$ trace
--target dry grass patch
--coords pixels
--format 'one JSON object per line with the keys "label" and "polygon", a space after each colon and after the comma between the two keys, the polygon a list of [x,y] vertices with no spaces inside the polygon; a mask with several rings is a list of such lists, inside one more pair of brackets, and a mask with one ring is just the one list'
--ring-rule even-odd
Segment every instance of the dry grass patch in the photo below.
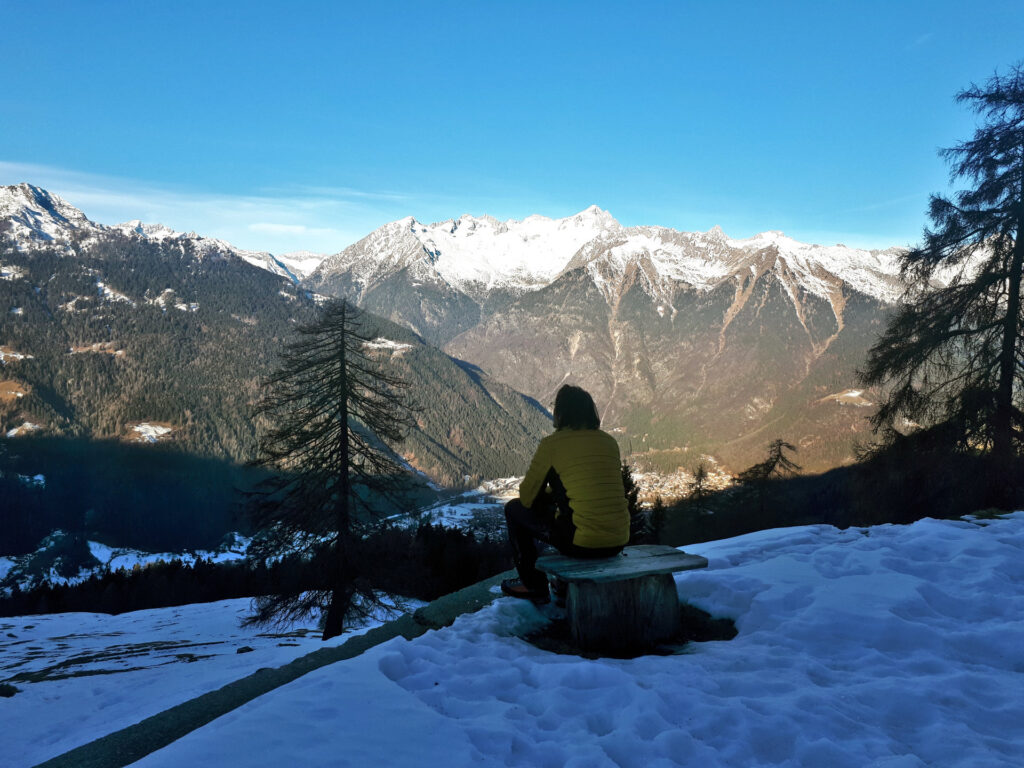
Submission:
{"label": "dry grass patch", "polygon": [[31,390],[29,385],[13,380],[0,380],[0,403],[9,404],[13,403],[29,394]]}

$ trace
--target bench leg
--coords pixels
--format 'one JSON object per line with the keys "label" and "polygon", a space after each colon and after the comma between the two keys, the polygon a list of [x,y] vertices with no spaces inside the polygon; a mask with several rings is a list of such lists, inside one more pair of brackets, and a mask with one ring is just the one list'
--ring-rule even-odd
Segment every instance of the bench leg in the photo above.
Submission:
{"label": "bench leg", "polygon": [[598,583],[570,583],[566,608],[574,642],[583,650],[602,650],[616,652],[636,652],[649,649],[677,634],[680,628],[681,610],[672,574],[658,574],[621,581]]}

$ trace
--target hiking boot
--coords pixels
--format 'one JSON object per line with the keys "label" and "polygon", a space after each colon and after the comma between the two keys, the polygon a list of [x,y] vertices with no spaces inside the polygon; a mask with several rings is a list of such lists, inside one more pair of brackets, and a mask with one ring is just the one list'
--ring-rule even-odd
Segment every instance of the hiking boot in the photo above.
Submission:
{"label": "hiking boot", "polygon": [[536,604],[540,604],[549,603],[550,597],[546,587],[542,590],[534,590],[524,585],[519,578],[503,580],[501,584],[501,591],[508,596],[520,599],[526,599]]}

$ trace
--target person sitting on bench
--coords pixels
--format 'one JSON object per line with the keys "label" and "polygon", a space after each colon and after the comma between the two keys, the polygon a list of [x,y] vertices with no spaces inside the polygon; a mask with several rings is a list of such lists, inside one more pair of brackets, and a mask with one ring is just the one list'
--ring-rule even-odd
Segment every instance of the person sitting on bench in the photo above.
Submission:
{"label": "person sitting on bench", "polygon": [[508,534],[519,578],[505,580],[500,587],[505,595],[547,603],[549,595],[546,575],[535,567],[538,554],[536,540],[549,543],[564,555],[581,558],[604,558],[617,555],[629,541],[630,521],[622,478],[620,453],[615,438],[600,429],[600,420],[592,396],[580,387],[565,385],[557,392],[553,412],[554,432],[541,440],[519,490],[520,496],[504,505]]}

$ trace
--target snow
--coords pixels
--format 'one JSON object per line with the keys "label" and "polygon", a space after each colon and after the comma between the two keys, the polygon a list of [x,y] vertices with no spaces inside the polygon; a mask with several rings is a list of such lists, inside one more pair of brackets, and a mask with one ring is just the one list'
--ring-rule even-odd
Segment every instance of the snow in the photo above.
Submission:
{"label": "snow", "polygon": [[326,257],[325,254],[316,253],[308,251],[296,251],[276,256],[276,260],[283,265],[291,272],[301,280],[305,278],[315,270]]}
{"label": "snow", "polygon": [[138,219],[116,225],[112,228],[125,234],[130,234],[139,235],[145,238],[156,242],[160,242],[167,239],[173,239],[178,237],[182,234],[160,223],[152,224],[146,224]]}
{"label": "snow", "polygon": [[551,281],[579,248],[603,233],[620,230],[621,226],[612,216],[595,205],[573,216],[561,219],[533,216],[522,221],[512,220],[500,222],[490,216],[474,217],[466,214],[457,219],[424,226],[413,221],[411,230],[427,249],[437,254],[436,269],[447,281],[472,292],[474,288],[489,290],[504,285],[520,288],[539,287]]}
{"label": "snow", "polygon": [[[248,547],[251,539],[236,533],[229,534],[230,540],[216,550],[200,550],[184,553],[159,553],[145,552],[129,548],[115,548],[99,542],[87,541],[92,556],[105,568],[114,571],[119,569],[132,570],[136,565],[143,567],[157,563],[161,561],[166,562],[179,561],[186,565],[193,565],[198,559],[218,563],[227,562],[245,559]],[[56,583],[61,583],[63,579],[58,579]]]}
{"label": "snow", "polygon": [[593,206],[573,216],[557,220],[539,216],[501,222],[489,216],[469,216],[426,225],[410,217],[389,223],[319,265],[318,275],[347,274],[358,298],[399,271],[407,270],[414,285],[458,290],[479,302],[495,289],[518,293],[540,289],[572,269],[583,268],[609,302],[613,302],[626,275],[638,268],[644,289],[662,306],[661,315],[676,313],[671,303],[680,283],[700,291],[709,291],[749,271],[755,277],[766,271],[776,271],[793,297],[800,289],[832,301],[841,301],[844,284],[886,303],[898,302],[904,290],[899,280],[899,248],[877,251],[802,243],[773,230],[742,240],[729,238],[718,226],[707,232],[682,232],[659,226],[622,227],[609,213]]}
{"label": "snow", "polygon": [[92,222],[79,210],[58,196],[26,183],[0,187],[0,220],[8,220],[10,225],[6,236],[23,251],[28,240],[37,244],[66,240],[75,232],[97,232],[103,228]]}
{"label": "snow", "polygon": [[498,504],[481,499],[477,501],[463,501],[456,503],[441,503],[425,509],[411,522],[419,522],[428,523],[456,530],[471,530],[481,515],[494,516],[500,514],[501,508]]}
{"label": "snow", "polygon": [[[72,613],[0,619],[0,668],[5,679],[20,690],[13,698],[0,698],[0,719],[3,723],[4,741],[0,765],[30,766],[246,676],[264,667],[278,667],[319,648],[338,645],[387,619],[381,615],[360,628],[323,643],[314,621],[279,629],[239,628],[239,623],[249,610],[249,599],[238,599],[119,614]],[[17,676],[35,673],[39,681],[20,681]],[[238,652],[240,648],[252,648],[251,652]]]}
{"label": "snow", "polygon": [[365,349],[377,351],[387,351],[396,354],[412,349],[412,345],[391,340],[382,337],[378,337],[370,341],[364,342],[362,346]]}
{"label": "snow", "polygon": [[[710,568],[677,575],[680,597],[713,614],[734,618],[739,633],[735,640],[689,644],[673,655],[591,660],[541,650],[520,637],[545,623],[551,611],[507,598],[410,642],[398,637],[357,657],[316,670],[235,710],[139,761],[138,766],[216,765],[403,766],[823,766],[833,767],[1018,766],[1024,763],[1019,721],[1024,710],[1024,643],[1024,511],[1000,520],[917,521],[914,525],[841,530],[823,525],[771,530],[685,548],[709,558]],[[235,628],[243,600],[107,617],[84,614],[0,619],[0,669],[15,663],[39,669],[78,653],[159,642],[219,644],[164,649],[127,660],[80,662],[84,668],[142,666],[140,671],[16,684],[23,691],[0,702],[7,735],[4,756],[19,765],[37,762],[231,680],[316,646],[315,640],[287,650]],[[153,665],[187,652],[202,657],[187,667]],[[263,643],[251,654],[235,655],[236,645]]]}
{"label": "snow", "polygon": [[38,430],[42,426],[31,422],[25,421],[19,426],[11,429],[7,431],[6,436],[7,438],[11,438],[26,434],[32,431]]}
{"label": "snow", "polygon": [[903,292],[903,286],[898,279],[901,249],[871,250],[855,249],[842,245],[826,246],[802,243],[777,231],[767,231],[745,240],[724,240],[729,247],[749,252],[774,247],[797,276],[801,285],[811,292],[821,296],[828,296],[830,292],[829,282],[822,273],[836,276],[859,291],[889,303],[897,303]]}
{"label": "snow", "polygon": [[[99,236],[115,232],[157,243],[190,241],[199,257],[230,255],[295,282],[302,276],[268,252],[240,249],[221,239],[176,231],[162,224],[147,224],[138,219],[110,226],[94,223],[85,214],[56,195],[27,183],[9,186],[0,186],[0,220],[8,220],[11,224],[6,236],[22,250],[41,243],[67,243],[74,234],[85,234],[84,245],[95,241]],[[314,261],[314,254],[303,254],[294,262],[304,269]],[[0,279],[14,279],[21,276],[18,271],[0,271]],[[100,284],[101,292],[109,298],[128,301],[123,295],[104,291]]]}
{"label": "snow", "polygon": [[96,284],[99,294],[105,298],[112,301],[120,301],[135,306],[135,302],[124,294],[112,289],[103,282],[98,280]]}
{"label": "snow", "polygon": [[421,508],[413,514],[401,513],[392,517],[391,521],[396,524],[414,527],[423,522],[457,530],[467,530],[500,537],[504,536],[504,503],[517,495],[521,477],[508,477],[483,481],[478,487]]}
{"label": "snow", "polygon": [[[493,290],[520,292],[543,288],[571,266],[584,266],[608,298],[631,264],[647,261],[645,288],[659,300],[672,296],[670,281],[681,282],[701,290],[711,290],[741,270],[759,271],[750,259],[761,259],[766,267],[788,271],[802,289],[827,299],[837,295],[839,280],[886,303],[896,303],[904,290],[898,279],[900,248],[877,251],[802,243],[774,230],[745,239],[730,239],[718,226],[706,232],[681,232],[661,227],[623,227],[606,211],[594,206],[559,220],[537,215],[502,222],[488,215],[469,215],[425,225],[410,216],[386,225],[332,257],[301,251],[276,257],[267,252],[242,250],[220,239],[175,231],[165,226],[135,220],[109,227],[91,222],[82,212],[47,191],[25,184],[0,189],[0,217],[11,220],[10,236],[21,248],[28,242],[66,241],[79,230],[94,238],[111,230],[157,242],[190,242],[200,257],[233,256],[296,283],[312,273],[350,272],[359,295],[401,269],[409,268],[411,276],[422,284],[456,289],[481,302]],[[0,270],[0,278],[15,279],[17,272]],[[673,311],[669,302],[663,312]]]}
{"label": "snow", "polygon": [[867,399],[863,390],[857,389],[849,389],[842,392],[823,397],[819,402],[834,402],[843,405],[851,405],[857,407],[869,407],[875,404]]}
{"label": "snow", "polygon": [[169,434],[174,430],[170,427],[156,424],[141,423],[133,426],[132,430],[139,436],[136,439],[141,442],[154,443],[163,437]]}
{"label": "snow", "polygon": [[24,278],[26,274],[24,270],[19,267],[12,265],[0,264],[0,280],[11,281]]}
{"label": "snow", "polygon": [[8,347],[0,347],[0,364],[6,365],[10,361],[14,361],[26,359],[33,359],[33,355],[20,353]]}
{"label": "snow", "polygon": [[407,268],[419,282],[456,288],[479,300],[495,288],[520,291],[537,289],[551,282],[581,246],[604,234],[621,230],[621,225],[605,211],[593,206],[573,216],[557,219],[536,215],[520,221],[512,220],[501,222],[490,216],[475,217],[467,214],[455,219],[424,225],[410,216],[385,225],[340,253],[325,259],[318,270],[325,274],[351,270],[357,290],[365,291],[395,272]]}

